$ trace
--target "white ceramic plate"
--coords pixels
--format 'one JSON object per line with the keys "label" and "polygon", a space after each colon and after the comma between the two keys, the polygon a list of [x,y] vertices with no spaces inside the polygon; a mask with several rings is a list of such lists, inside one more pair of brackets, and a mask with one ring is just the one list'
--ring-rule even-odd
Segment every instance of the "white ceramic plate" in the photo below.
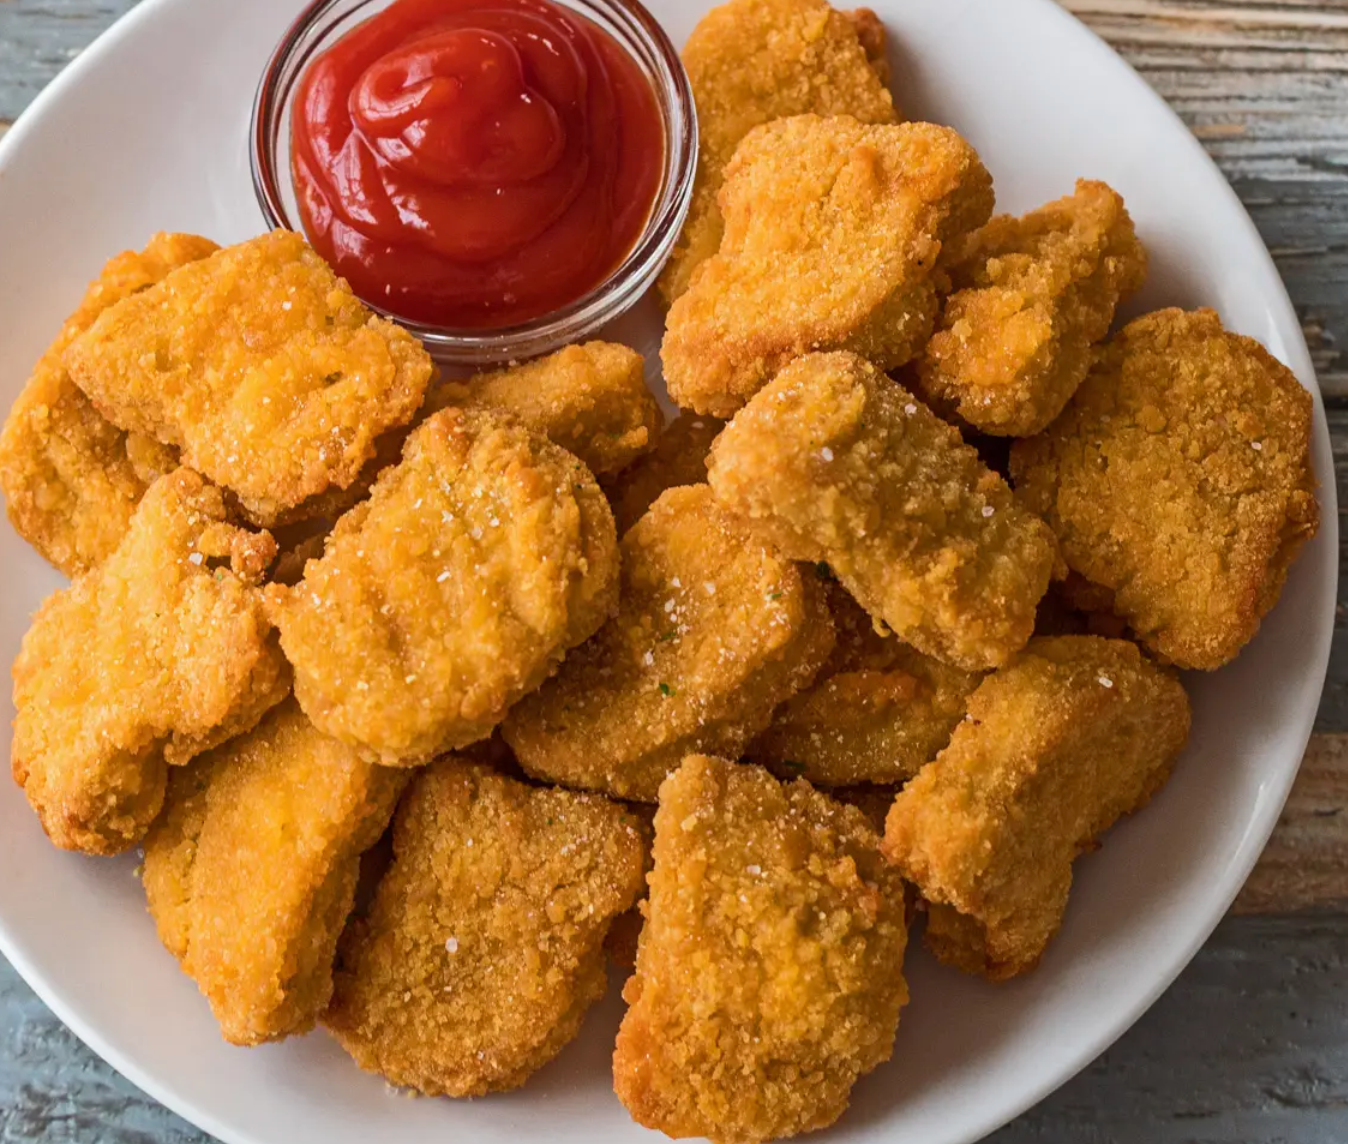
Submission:
{"label": "white ceramic plate", "polygon": [[[1312,726],[1328,659],[1337,574],[1336,511],[1328,433],[1317,393],[1315,463],[1321,486],[1323,530],[1295,567],[1281,603],[1235,666],[1192,680],[1194,737],[1173,781],[1147,812],[1116,830],[1101,853],[1082,860],[1065,927],[1037,972],[998,989],[938,967],[920,950],[910,958],[912,1006],[904,1012],[893,1061],[862,1082],[833,1140],[951,1144],[978,1139],[1062,1083],[1120,1035],[1179,973],[1226,910],[1275,824]],[[200,996],[158,944],[130,860],[89,860],[53,850],[16,788],[0,790],[0,947],[42,997],[91,1047],[153,1096],[229,1144],[411,1144],[432,1139],[516,1142],[522,1135],[590,1144],[644,1139],[612,1095],[607,1063],[620,1008],[615,993],[589,1017],[581,1038],[519,1093],[471,1102],[405,1100],[355,1068],[324,1034],[254,1051],[225,1046]],[[249,183],[245,137],[255,77],[300,0],[145,0],[46,90],[0,145],[0,402],[8,406],[34,360],[105,258],[161,229],[197,231],[228,243],[254,235],[262,225]],[[1214,304],[1231,327],[1258,338],[1314,391],[1313,369],[1293,311],[1268,255],[1238,201],[1177,118],[1113,53],[1049,0],[870,0],[891,28],[898,93],[905,112],[951,124],[970,137],[995,175],[1002,209],[1022,210],[1068,191],[1077,175],[1103,178],[1123,192],[1153,257],[1150,283],[1136,310],[1168,304]],[[60,581],[10,530],[0,530],[0,650],[13,657],[31,611]],[[704,0],[656,0],[650,5],[680,43],[709,4]]]}

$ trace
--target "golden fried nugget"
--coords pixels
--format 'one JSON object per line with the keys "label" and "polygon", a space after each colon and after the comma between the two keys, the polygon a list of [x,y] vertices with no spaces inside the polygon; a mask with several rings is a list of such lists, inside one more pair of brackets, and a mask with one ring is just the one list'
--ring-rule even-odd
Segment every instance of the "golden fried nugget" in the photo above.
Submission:
{"label": "golden fried nugget", "polygon": [[611,481],[609,490],[619,534],[623,534],[643,516],[664,491],[670,488],[707,483],[706,460],[712,442],[724,427],[724,421],[682,412],[660,435],[653,451],[622,472],[616,480]]}
{"label": "golden fried nugget", "polygon": [[15,716],[12,762],[14,776],[58,847],[111,855],[138,843],[161,808],[167,769],[252,727],[289,690],[289,673],[263,611],[258,583],[275,552],[273,538],[228,526],[221,493],[188,469],[180,469],[150,486],[117,549],[96,569],[46,600],[36,615],[13,667]]}
{"label": "golden fried nugget", "polygon": [[410,773],[362,762],[351,749],[317,731],[292,700],[270,712],[253,731],[174,771],[169,779],[164,812],[146,837],[143,881],[160,936],[207,998],[226,1041],[251,1046],[309,1030],[330,1000],[336,944],[353,904],[361,856],[383,834]]}
{"label": "golden fried nugget", "polygon": [[1174,673],[1148,662],[1133,643],[1090,636],[1036,638],[1014,662],[985,681],[969,700],[969,719],[958,727],[949,746],[898,794],[885,826],[884,854],[930,903],[926,943],[941,960],[996,981],[1033,969],[1061,922],[1070,890],[1072,862],[1121,816],[1139,809],[1163,785],[1189,734],[1189,700]]}
{"label": "golden fried nugget", "polygon": [[712,446],[709,479],[718,500],[794,560],[824,561],[857,601],[901,638],[928,655],[969,671],[1003,664],[1031,637],[1037,604],[1046,589],[1057,553],[1049,530],[1016,502],[1004,481],[986,468],[956,432],[873,366],[852,353],[806,355],[789,366],[740,413]]}
{"label": "golden fried nugget", "polygon": [[309,562],[298,586],[268,585],[266,598],[286,655],[295,668],[295,691],[302,707],[318,728],[387,765],[417,765],[488,736],[512,704],[544,681],[568,649],[586,640],[617,608],[617,545],[610,509],[592,476],[575,457],[498,411],[447,408],[430,418],[409,437],[401,464],[381,474],[369,499],[343,517],[329,536],[322,559]]}
{"label": "golden fried nugget", "polygon": [[[886,29],[878,15],[870,8],[847,10],[842,13],[852,25],[868,61],[882,85],[888,88],[891,78],[891,71],[888,58],[888,46]],[[842,108],[844,112],[860,119],[865,118],[849,108]],[[827,114],[815,106],[802,110],[823,114]]]}
{"label": "golden fried nugget", "polygon": [[967,697],[977,685],[980,677],[934,660],[894,637],[877,633],[869,616],[844,592],[836,588],[828,594],[837,638],[834,653],[812,686],[786,701],[774,714],[771,726],[747,747],[747,756],[783,777],[802,777],[826,787],[898,783],[912,777],[944,747],[965,713]]}
{"label": "golden fried nugget", "polygon": [[1059,414],[1089,371],[1092,346],[1106,336],[1118,305],[1142,287],[1148,260],[1120,196],[1104,183],[1079,180],[1074,193],[1020,217],[1000,216],[966,238],[945,264],[955,286],[916,372],[917,392],[939,409],[954,413],[979,430],[993,435],[1023,437],[1041,432]]}
{"label": "golden fried nugget", "polygon": [[67,348],[64,361],[75,381],[110,421],[181,449],[183,462],[235,494],[247,516],[261,524],[276,523],[308,498],[353,484],[374,452],[380,435],[409,421],[421,403],[431,375],[431,361],[422,346],[400,326],[373,315],[298,234],[278,230],[179,268],[161,281],[109,308]]}
{"label": "golden fried nugget", "polygon": [[502,730],[524,770],[537,778],[641,801],[655,801],[661,781],[690,753],[713,748],[736,758],[752,737],[768,725],[774,707],[811,682],[834,645],[832,628],[820,587],[776,551],[748,535],[714,500],[705,485],[668,490],[622,540],[622,584],[618,614],[591,641],[571,654],[555,677],[511,711]]}
{"label": "golden fried nugget", "polygon": [[888,371],[912,359],[929,340],[938,309],[937,258],[945,244],[987,221],[994,202],[991,179],[972,148],[952,130],[925,123],[871,127],[846,117],[801,116],[759,127],[742,142],[727,170],[720,200],[727,227],[719,253],[702,264],[690,288],[671,308],[661,354],[670,395],[681,407],[728,418],[794,357],[815,350],[852,350]]}
{"label": "golden fried nugget", "polygon": [[618,1035],[614,1059],[614,1090],[637,1122],[673,1137],[706,1136],[718,1144],[752,1144],[825,1127],[844,1113],[854,1081],[889,1058],[907,990],[902,970],[907,936],[903,882],[880,858],[878,837],[861,811],[833,800],[800,781],[783,786],[761,768],[694,755],[662,784],[656,818],[653,873],[635,973],[623,990],[629,1007]]}
{"label": "golden fried nugget", "polygon": [[1050,522],[1070,568],[1113,594],[1112,609],[1148,648],[1179,667],[1212,670],[1230,661],[1251,638],[1277,600],[1292,561],[1318,528],[1319,514],[1310,457],[1312,399],[1293,374],[1252,339],[1224,331],[1216,312],[1168,310],[1152,313],[1129,324],[1109,345],[1063,415],[1042,435],[1016,444],[1012,454],[1012,475],[1023,502]]}
{"label": "golden fried nugget", "polygon": [[424,411],[430,412],[452,404],[465,408],[492,407],[515,415],[524,425],[577,456],[596,477],[615,474],[653,447],[662,421],[659,406],[645,384],[643,358],[635,351],[623,345],[598,341],[569,347],[536,361],[455,383],[443,383],[433,388]]}
{"label": "golden fried nugget", "polygon": [[61,362],[67,346],[108,307],[158,281],[178,267],[207,256],[219,248],[207,239],[185,234],[157,234],[141,252],[126,251],[109,261],[38,363],[0,431],[0,481],[13,527],[52,564],[73,578],[96,566],[116,548],[145,489],[159,477],[177,467],[176,452],[149,437],[126,433],[105,419],[72,380]]}
{"label": "golden fried nugget", "polygon": [[696,268],[719,250],[724,228],[717,201],[726,168],[740,142],[753,129],[774,120],[801,114],[849,115],[865,123],[897,123],[898,115],[889,90],[883,26],[872,11],[839,12],[823,0],[732,0],[708,12],[694,30],[681,54],[696,103],[699,131],[699,155],[692,202],[684,229],[660,282],[661,293],[670,304],[686,291]]}
{"label": "golden fried nugget", "polygon": [[533,787],[449,757],[418,773],[399,810],[394,827],[394,862],[378,887],[368,918],[355,918],[342,938],[334,998],[323,1022],[362,1068],[428,1095],[470,1096],[517,1087],[575,1037],[586,1011],[605,991],[606,975],[603,941],[612,919],[629,907],[642,887],[645,843],[624,809],[599,796]]}

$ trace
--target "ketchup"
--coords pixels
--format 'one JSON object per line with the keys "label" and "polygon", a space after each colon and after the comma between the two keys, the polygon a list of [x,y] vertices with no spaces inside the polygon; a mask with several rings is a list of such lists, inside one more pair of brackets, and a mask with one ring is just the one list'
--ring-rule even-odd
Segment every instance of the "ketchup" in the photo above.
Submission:
{"label": "ketchup", "polygon": [[665,139],[655,95],[641,68],[615,39],[589,20],[548,0],[400,0],[350,31],[313,61],[300,82],[292,119],[293,169],[303,223],[313,245],[362,297],[388,312],[422,323],[480,331],[526,322],[578,299],[603,282],[636,245],[652,208],[663,172]]}

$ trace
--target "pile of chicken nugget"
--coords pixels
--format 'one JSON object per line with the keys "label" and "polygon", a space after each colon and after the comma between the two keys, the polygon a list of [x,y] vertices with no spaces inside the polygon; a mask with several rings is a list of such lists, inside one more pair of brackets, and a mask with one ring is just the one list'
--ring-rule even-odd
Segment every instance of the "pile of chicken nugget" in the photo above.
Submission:
{"label": "pile of chicken nugget", "polygon": [[1189,734],[1189,704],[1177,669],[1217,670],[1252,639],[1319,518],[1308,453],[1313,403],[1286,367],[1209,311],[1161,310],[1116,328],[1116,309],[1143,285],[1148,260],[1119,194],[1094,181],[1022,217],[994,216],[993,178],[954,129],[902,120],[886,86],[884,32],[871,12],[839,13],[820,0],[734,0],[705,17],[685,49],[704,139],[692,215],[660,287],[669,307],[661,364],[680,416],[665,428],[634,350],[596,342],[468,380],[444,380],[413,336],[368,310],[297,235],[280,231],[228,248],[174,234],[112,259],[37,366],[3,429],[0,474],[13,526],[73,582],[40,606],[14,666],[13,773],[55,845],[97,856],[143,848],[143,881],[157,930],[234,1044],[258,1045],[324,1026],[362,1067],[417,1093],[467,1097],[516,1087],[565,1048],[616,966],[629,973],[613,1062],[614,1090],[636,1121],[674,1136],[751,1143],[826,1127],[843,1113],[855,1080],[888,1060],[907,991],[902,967],[911,924],[940,961],[996,981],[1034,970],[1063,920],[1076,856],[1162,788]]}

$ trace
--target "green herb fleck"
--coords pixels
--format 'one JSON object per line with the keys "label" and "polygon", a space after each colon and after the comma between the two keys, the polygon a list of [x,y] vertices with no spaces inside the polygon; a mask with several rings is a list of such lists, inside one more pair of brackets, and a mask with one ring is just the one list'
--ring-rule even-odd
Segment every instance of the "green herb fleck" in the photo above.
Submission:
{"label": "green herb fleck", "polygon": [[660,642],[668,642],[674,640],[678,634],[676,630],[671,630],[662,634],[659,638]]}
{"label": "green herb fleck", "polygon": [[658,689],[662,696],[667,697],[671,697],[675,695],[675,689],[665,682],[659,682]]}
{"label": "green herb fleck", "polygon": [[796,761],[788,760],[784,760],[780,765],[785,769],[797,775],[803,774],[806,768],[804,764]]}

